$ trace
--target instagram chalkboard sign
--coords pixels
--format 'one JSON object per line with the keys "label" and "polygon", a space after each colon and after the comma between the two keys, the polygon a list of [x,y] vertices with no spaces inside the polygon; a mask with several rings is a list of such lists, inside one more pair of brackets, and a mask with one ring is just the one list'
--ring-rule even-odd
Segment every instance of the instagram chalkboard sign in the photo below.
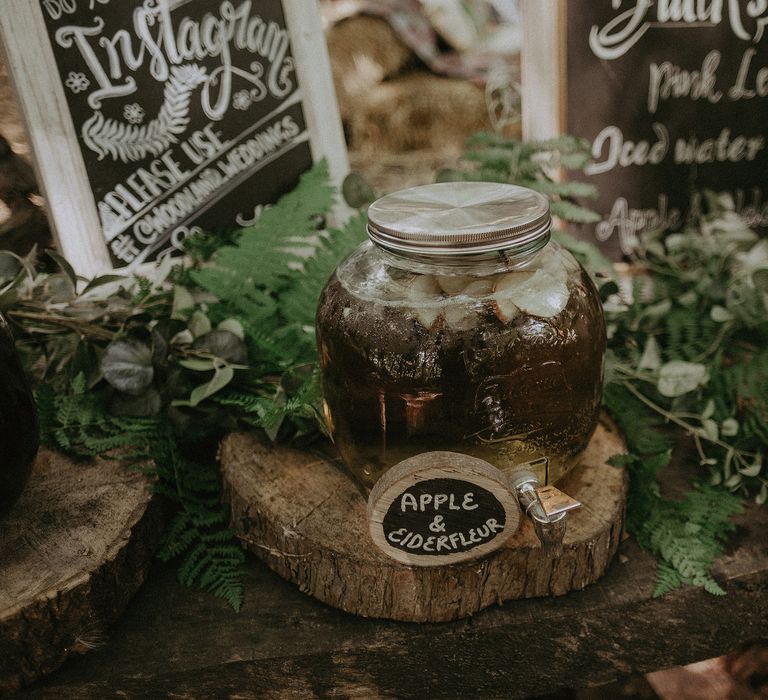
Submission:
{"label": "instagram chalkboard sign", "polygon": [[179,251],[185,237],[198,230],[219,231],[249,223],[261,208],[292,188],[314,161],[325,156],[336,181],[346,173],[346,154],[316,2],[295,0],[4,0],[0,27],[10,69],[24,114],[60,248],[81,274],[93,274],[104,269],[136,266]]}
{"label": "instagram chalkboard sign", "polygon": [[615,258],[633,254],[641,230],[659,227],[680,228],[700,204],[696,193],[705,188],[731,194],[737,210],[755,227],[768,227],[768,3],[764,0],[541,0],[525,0],[526,37],[537,37],[523,46],[524,122],[525,138],[538,139],[568,132],[585,138],[592,144],[593,163],[583,178],[599,187],[600,199],[586,203],[599,211],[601,222],[580,228],[580,234],[597,242]]}
{"label": "instagram chalkboard sign", "polygon": [[423,453],[405,460],[386,472],[373,488],[368,500],[368,514],[369,530],[374,543],[389,556],[402,563],[414,566],[435,566],[453,564],[481,557],[499,548],[518,529],[520,516],[516,498],[505,477],[499,470],[483,460],[454,452],[437,451]]}

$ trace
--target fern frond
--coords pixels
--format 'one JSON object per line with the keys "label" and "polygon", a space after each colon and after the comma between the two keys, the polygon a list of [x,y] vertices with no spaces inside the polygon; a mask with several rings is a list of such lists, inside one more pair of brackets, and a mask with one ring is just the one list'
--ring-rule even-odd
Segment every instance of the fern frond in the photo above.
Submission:
{"label": "fern frond", "polygon": [[303,174],[297,187],[291,192],[283,196],[275,206],[265,209],[255,224],[242,230],[235,244],[221,247],[208,267],[191,272],[192,279],[202,287],[247,315],[256,314],[259,318],[267,315],[276,308],[268,303],[269,294],[283,288],[292,266],[301,266],[307,253],[315,250],[320,244],[318,228],[323,216],[327,215],[334,201],[334,189],[329,183],[327,162],[323,161]]}
{"label": "fern frond", "polygon": [[656,480],[657,474],[670,462],[672,441],[663,429],[660,419],[620,385],[611,384],[605,390],[605,405],[624,432],[630,453],[620,460],[611,460],[614,465],[628,467],[632,483],[627,510],[627,526],[642,547],[659,557],[654,595],[661,595],[683,584],[699,585],[712,592],[721,594],[722,590],[709,572],[714,562],[722,554],[726,537],[734,528],[730,518],[741,509],[741,499],[707,485],[698,485],[680,501],[663,496]]}
{"label": "fern frond", "polygon": [[315,314],[321,291],[339,263],[366,239],[365,225],[367,220],[362,213],[350,219],[341,230],[330,229],[327,236],[322,238],[313,255],[304,262],[301,272],[291,278],[290,286],[281,293],[279,304],[282,316],[288,321],[314,328]]}
{"label": "fern frond", "polygon": [[177,576],[183,585],[200,587],[223,599],[236,610],[241,608],[243,594],[241,567],[245,560],[242,550],[236,543],[233,532],[229,526],[229,511],[220,502],[221,489],[216,466],[196,463],[181,456],[173,438],[157,445],[154,452],[159,474],[173,488],[167,491],[179,509],[172,524],[164,536],[159,555],[162,560],[181,559]]}

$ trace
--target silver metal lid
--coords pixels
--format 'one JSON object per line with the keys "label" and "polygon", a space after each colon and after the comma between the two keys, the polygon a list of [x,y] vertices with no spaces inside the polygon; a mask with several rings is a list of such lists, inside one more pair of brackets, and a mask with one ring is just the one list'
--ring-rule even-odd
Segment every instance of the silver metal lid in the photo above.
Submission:
{"label": "silver metal lid", "polygon": [[528,188],[505,184],[481,182],[446,182],[410,188],[383,197],[371,204],[368,210],[368,235],[373,242],[384,248],[395,252],[444,256],[475,254],[504,250],[512,255],[533,253],[548,243],[551,224],[549,201],[546,197]]}

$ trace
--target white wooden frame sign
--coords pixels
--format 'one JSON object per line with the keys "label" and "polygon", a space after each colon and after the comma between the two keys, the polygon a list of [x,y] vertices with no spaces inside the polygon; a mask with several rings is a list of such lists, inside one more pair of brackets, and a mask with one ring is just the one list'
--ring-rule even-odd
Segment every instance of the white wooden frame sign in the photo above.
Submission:
{"label": "white wooden frame sign", "polygon": [[25,121],[57,244],[79,273],[87,277],[115,268],[131,268],[179,250],[183,237],[199,228],[245,225],[260,209],[294,185],[300,173],[325,157],[333,179],[338,185],[349,168],[317,0],[2,0],[0,38]]}

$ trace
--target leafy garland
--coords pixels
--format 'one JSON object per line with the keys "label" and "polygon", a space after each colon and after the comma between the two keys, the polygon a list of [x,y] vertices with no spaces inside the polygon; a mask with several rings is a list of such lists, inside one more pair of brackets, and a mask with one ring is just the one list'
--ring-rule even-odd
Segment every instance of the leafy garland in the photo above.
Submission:
{"label": "leafy garland", "polygon": [[151,276],[106,275],[87,282],[77,277],[68,262],[52,251],[47,252],[62,271],[51,274],[41,271],[45,262],[34,253],[24,260],[6,251],[0,254],[0,309],[15,326],[17,345],[35,384],[43,443],[77,457],[110,454],[133,464],[146,464],[159,492],[176,504],[176,515],[165,535],[160,558],[179,560],[178,577],[183,584],[201,586],[239,609],[243,595],[240,567],[245,558],[228,524],[215,457],[219,438],[238,427],[262,429],[270,438],[308,443],[319,435],[319,382],[315,371],[314,310],[319,292],[339,260],[365,239],[364,220],[355,216],[342,230],[320,228],[336,197],[323,162],[302,177],[300,185],[250,227],[235,233],[232,244],[219,247],[212,261],[213,239],[196,239],[191,249],[191,265],[166,260]]}
{"label": "leafy garland", "polygon": [[[244,558],[229,526],[214,455],[218,438],[238,427],[262,430],[270,439],[308,444],[323,432],[314,335],[314,312],[319,293],[338,262],[365,238],[363,215],[354,216],[341,231],[321,227],[335,200],[325,163],[304,174],[297,188],[224,243],[210,236],[192,239],[186,264],[166,260],[151,276],[78,278],[64,259],[49,251],[61,272],[45,273],[35,254],[25,259],[0,252],[0,310],[16,325],[18,345],[35,380],[43,441],[80,458],[105,453],[147,466],[158,490],[176,504],[177,513],[165,536],[160,557],[179,560],[179,580],[211,591],[239,610],[243,595],[240,568]],[[682,235],[648,234],[644,241],[651,282],[637,280],[630,303],[622,302],[608,264],[592,246],[559,236],[595,275],[603,294],[611,339],[605,404],[623,426],[631,453],[614,460],[632,472],[628,525],[640,544],[659,557],[657,593],[688,583],[722,592],[709,573],[744,494],[757,492],[756,501],[766,501],[766,477],[761,459],[767,444],[768,352],[759,350],[765,331],[764,248],[736,217],[712,200],[709,213]],[[552,166],[583,167],[589,157],[585,144],[571,137],[541,144],[522,144],[482,135],[474,138],[465,168],[441,174],[441,179],[474,178],[519,182],[549,194],[559,215],[584,222],[595,216],[572,198],[595,195],[591,187],[553,180]],[[668,463],[675,436],[670,423],[692,436],[710,484],[698,484],[680,501],[662,496],[655,477]]]}

